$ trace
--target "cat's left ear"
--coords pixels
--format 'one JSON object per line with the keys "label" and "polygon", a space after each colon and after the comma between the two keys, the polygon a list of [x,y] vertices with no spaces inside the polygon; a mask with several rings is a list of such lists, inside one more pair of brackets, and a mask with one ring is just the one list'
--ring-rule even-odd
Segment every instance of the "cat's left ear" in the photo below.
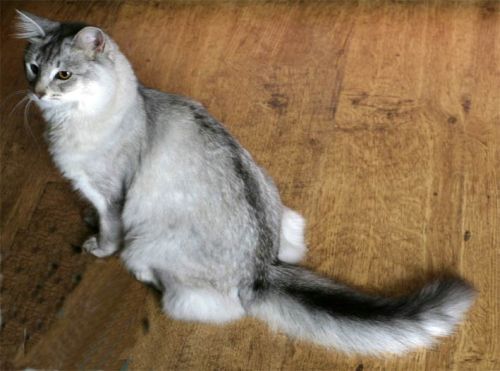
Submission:
{"label": "cat's left ear", "polygon": [[74,45],[88,53],[95,56],[98,53],[103,53],[106,47],[106,38],[104,32],[98,28],[90,26],[87,27],[85,27],[78,32],[73,39]]}
{"label": "cat's left ear", "polygon": [[20,11],[16,9],[17,15],[17,33],[14,35],[18,38],[27,39],[33,43],[38,43],[43,41],[46,36],[60,27],[60,23],[53,21],[37,16],[25,11]]}

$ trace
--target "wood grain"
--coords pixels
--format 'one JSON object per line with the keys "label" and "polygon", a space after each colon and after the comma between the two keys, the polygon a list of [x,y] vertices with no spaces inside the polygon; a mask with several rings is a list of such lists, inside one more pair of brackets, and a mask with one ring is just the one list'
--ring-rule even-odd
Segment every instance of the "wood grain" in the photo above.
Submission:
{"label": "wood grain", "polygon": [[[68,369],[210,369],[295,370],[368,369],[415,370],[461,369],[500,370],[500,5],[496,2],[399,2],[395,1],[327,2],[61,2],[1,2],[1,182],[2,306],[1,369],[26,367]],[[480,292],[478,300],[456,334],[428,351],[421,350],[399,358],[350,357],[275,333],[256,320],[247,319],[222,327],[173,321],[161,313],[157,293],[133,280],[115,258],[98,260],[78,252],[87,231],[79,214],[84,205],[52,166],[42,135],[44,123],[33,108],[25,125],[23,107],[9,113],[22,95],[10,96],[13,92],[27,88],[21,64],[23,43],[11,37],[15,7],[58,20],[80,20],[103,27],[116,39],[145,85],[196,98],[219,118],[275,179],[285,203],[307,216],[309,252],[305,265],[369,292],[396,294],[408,292],[432,276],[446,272],[465,276]]]}

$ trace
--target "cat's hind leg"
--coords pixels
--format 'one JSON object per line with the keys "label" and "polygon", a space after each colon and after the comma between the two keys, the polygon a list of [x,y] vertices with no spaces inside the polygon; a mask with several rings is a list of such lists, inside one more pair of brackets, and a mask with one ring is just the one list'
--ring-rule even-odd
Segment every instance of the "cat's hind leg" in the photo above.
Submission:
{"label": "cat's hind leg", "polygon": [[281,239],[278,257],[283,262],[294,264],[300,262],[307,252],[307,248],[305,244],[304,234],[305,226],[305,220],[300,214],[284,206],[281,225]]}
{"label": "cat's hind leg", "polygon": [[163,286],[155,273],[154,269],[150,266],[146,264],[140,259],[126,259],[126,250],[124,255],[122,253],[122,258],[124,261],[127,268],[135,277],[139,281],[143,282],[143,283],[152,285],[159,290],[163,290]]}
{"label": "cat's hind leg", "polygon": [[223,323],[235,320],[245,315],[245,311],[242,306],[238,297],[236,288],[233,293],[225,294],[220,293],[214,289],[208,288],[196,288],[179,285],[168,285],[165,290],[162,302],[163,310],[173,318],[181,320],[214,323]]}
{"label": "cat's hind leg", "polygon": [[151,269],[145,269],[141,270],[137,270],[132,272],[137,280],[142,282],[146,284],[152,285],[159,290],[162,290],[162,285],[159,283]]}

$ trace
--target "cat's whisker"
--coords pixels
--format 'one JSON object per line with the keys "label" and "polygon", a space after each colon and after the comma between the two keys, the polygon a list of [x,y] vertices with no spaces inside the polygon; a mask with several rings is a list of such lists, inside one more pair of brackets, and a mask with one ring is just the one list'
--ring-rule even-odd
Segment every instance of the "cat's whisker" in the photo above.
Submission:
{"label": "cat's whisker", "polygon": [[9,99],[13,97],[18,95],[27,93],[28,91],[28,89],[23,89],[21,90],[20,90],[13,92],[5,97],[5,98],[0,104],[0,110],[5,107],[3,106],[6,105]]}
{"label": "cat's whisker", "polygon": [[34,101],[30,99],[25,106],[24,111],[24,125],[27,130],[30,134],[33,139],[38,150],[39,151],[40,151],[40,147],[38,141],[33,132],[29,124],[29,110],[33,102]]}
{"label": "cat's whisker", "polygon": [[9,113],[6,121],[9,121],[11,118],[16,109],[28,100],[31,98],[28,96],[24,96],[19,102],[15,104],[11,111]]}

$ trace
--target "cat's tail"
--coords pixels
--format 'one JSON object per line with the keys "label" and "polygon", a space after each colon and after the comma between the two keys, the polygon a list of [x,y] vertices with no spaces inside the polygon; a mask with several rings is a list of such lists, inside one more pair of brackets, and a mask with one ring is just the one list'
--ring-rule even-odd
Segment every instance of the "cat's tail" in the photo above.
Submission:
{"label": "cat's tail", "polygon": [[273,327],[295,336],[350,353],[373,354],[389,353],[400,354],[415,348],[429,346],[434,343],[435,338],[450,334],[473,302],[475,295],[475,290],[465,282],[457,278],[435,281],[413,295],[392,299],[366,295],[319,276],[301,267],[280,263],[272,268],[269,279],[269,285],[256,286],[256,298],[248,308],[249,314],[266,321]]}

